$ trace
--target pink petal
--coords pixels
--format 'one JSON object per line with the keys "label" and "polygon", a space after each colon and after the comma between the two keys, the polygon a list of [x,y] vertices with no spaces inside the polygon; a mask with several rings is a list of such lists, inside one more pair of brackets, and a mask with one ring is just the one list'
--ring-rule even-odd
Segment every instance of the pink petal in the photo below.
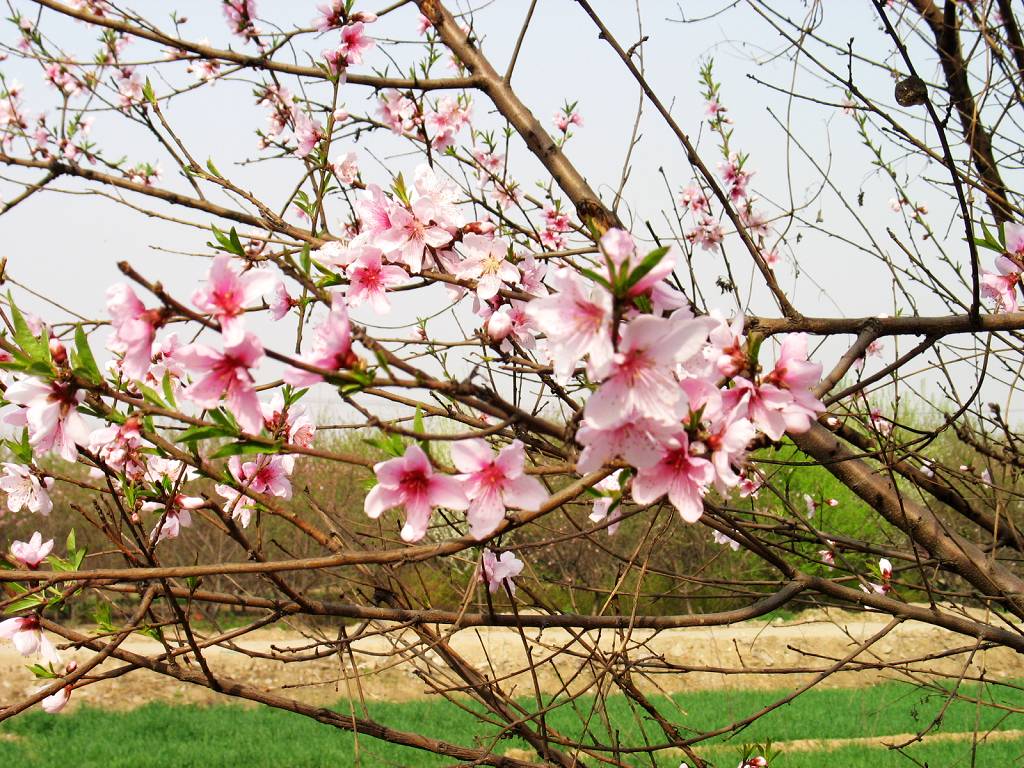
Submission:
{"label": "pink petal", "polygon": [[433,506],[445,507],[454,510],[466,510],[469,506],[469,502],[459,482],[453,478],[445,475],[433,475],[430,480],[428,494],[429,503]]}
{"label": "pink petal", "polygon": [[492,449],[484,439],[474,438],[454,442],[451,446],[450,450],[452,462],[460,472],[471,474],[481,470],[488,466],[494,458]]}

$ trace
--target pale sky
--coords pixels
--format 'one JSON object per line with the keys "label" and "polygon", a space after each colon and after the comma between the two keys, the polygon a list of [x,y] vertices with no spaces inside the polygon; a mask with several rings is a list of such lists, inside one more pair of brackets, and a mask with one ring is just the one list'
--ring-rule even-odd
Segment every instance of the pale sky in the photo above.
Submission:
{"label": "pale sky", "polygon": [[[752,81],[752,76],[787,89],[795,80],[798,90],[833,104],[842,101],[843,91],[776,54],[784,47],[781,38],[745,6],[693,25],[678,23],[681,5],[691,17],[708,14],[732,3],[640,1],[647,76],[684,130],[699,141],[705,161],[713,167],[720,158],[707,134],[698,76],[699,64],[711,56],[735,130],[734,147],[749,154],[755,193],[766,199],[801,206],[823,183],[777,120],[789,120],[794,135],[863,217],[869,233],[862,231],[836,196],[828,191],[801,214],[851,242],[798,226],[790,230],[777,273],[797,307],[806,314],[837,315],[891,314],[910,309],[894,303],[888,272],[860,250],[872,241],[898,255],[885,229],[891,226],[902,239],[920,238],[920,228],[908,233],[902,216],[889,209],[893,185],[875,172],[856,132],[853,119],[835,107],[795,100]],[[13,278],[88,317],[101,316],[105,289],[120,278],[115,263],[126,258],[151,279],[159,279],[183,301],[206,270],[205,260],[175,252],[209,254],[210,233],[152,219],[98,197],[49,194],[34,197],[2,218],[4,252]],[[576,101],[585,122],[567,145],[567,153],[606,201],[618,184],[639,97],[630,75],[572,0],[540,0],[511,81],[521,97],[550,131],[552,114],[567,101]],[[200,88],[175,99],[164,111],[196,158],[211,158],[220,170],[277,207],[297,181],[295,160],[239,165],[259,156],[254,129],[265,127],[267,110],[254,105],[251,72],[237,80]],[[661,235],[669,234],[661,212],[671,209],[671,197],[693,179],[680,146],[650,105],[645,103],[622,213],[638,237],[646,237],[645,220]],[[110,158],[161,162],[165,186],[188,193],[191,189],[149,134],[111,112],[96,113],[92,136]],[[829,2],[818,32],[842,44],[852,36],[856,52],[881,60],[889,48],[868,2]],[[503,71],[529,4],[524,0],[495,0],[476,4],[475,29],[496,69]],[[357,151],[365,180],[388,186],[390,170],[410,176],[420,157],[409,154],[409,145],[379,131],[358,143],[335,142],[338,152]],[[220,47],[247,48],[228,32],[217,2],[193,0],[176,6],[189,20],[182,34]],[[401,294],[396,312],[386,318],[355,312],[359,321],[397,325],[437,310],[445,298],[439,289]],[[0,71],[24,83],[27,103],[35,112],[56,102],[38,67],[10,57]],[[624,47],[639,40],[636,4],[619,0],[597,0],[593,3]],[[97,48],[88,28],[44,12],[43,30],[67,50],[86,56]],[[958,223],[946,236],[950,205],[924,184],[910,183],[932,210],[932,222],[948,248],[966,258]],[[309,25],[317,3],[262,0],[257,6],[270,25]],[[736,309],[729,296],[718,296],[713,279],[724,272],[718,255],[698,250],[694,259],[709,303],[729,314]],[[411,4],[368,28],[374,37],[415,41],[418,12]],[[874,99],[891,104],[892,78],[858,61],[853,67],[859,86]],[[510,152],[510,167],[528,190],[541,174],[521,143]],[[726,244],[744,296],[748,295],[750,263],[738,241]],[[134,1],[132,8],[169,30],[167,3]],[[475,125],[483,129],[501,126],[485,96],[477,94],[474,104]],[[295,326],[259,328],[266,344],[287,351]],[[914,160],[894,163],[899,175],[941,177],[942,169]],[[365,111],[370,89],[346,84],[341,95],[351,112]],[[766,291],[755,286],[749,298],[752,312],[777,315]],[[356,71],[372,72],[389,66],[384,50],[376,49]],[[53,321],[59,317],[22,291],[15,291],[16,299]],[[772,4],[797,20],[808,12],[802,0]],[[127,59],[151,57],[156,47],[136,41],[125,51]],[[408,45],[384,48],[403,64],[419,49]],[[430,326],[439,337],[451,339],[458,329],[449,319]],[[161,206],[160,210],[210,225],[211,217]],[[919,312],[946,314],[939,302],[923,296]],[[828,64],[845,73],[846,57],[835,51],[824,54]],[[827,371],[842,347],[831,343],[821,356]],[[179,64],[167,69],[176,84],[192,80]],[[5,22],[0,40],[9,46],[17,40],[13,25]],[[334,45],[325,38],[308,44],[310,56]],[[919,132],[924,112],[907,114],[906,125]],[[35,17],[39,7],[17,0],[12,4]],[[314,84],[307,93],[326,99],[326,85]],[[0,194],[9,200],[19,188],[4,182]],[[82,190],[86,186],[65,178],[61,189]],[[886,340],[886,360],[896,354],[897,343]],[[436,74],[451,74],[441,61]],[[863,191],[863,207],[857,208],[857,192]]]}

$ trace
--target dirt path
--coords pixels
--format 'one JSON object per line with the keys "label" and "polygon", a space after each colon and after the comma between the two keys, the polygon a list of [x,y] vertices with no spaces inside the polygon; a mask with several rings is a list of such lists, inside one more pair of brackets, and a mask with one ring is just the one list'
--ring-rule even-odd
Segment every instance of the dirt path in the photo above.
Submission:
{"label": "dirt path", "polygon": [[[650,691],[673,692],[711,689],[790,688],[807,681],[812,672],[780,675],[782,668],[802,667],[818,669],[831,663],[816,656],[839,658],[884,626],[883,616],[820,611],[793,622],[752,622],[728,628],[686,628],[657,633],[637,631],[629,639],[630,659],[691,668],[704,667],[703,671],[664,670],[645,682],[636,674],[637,681]],[[397,659],[388,641],[377,635],[352,645],[359,677],[338,655],[303,663],[288,663],[275,659],[252,659],[227,649],[213,647],[204,654],[215,673],[238,678],[271,691],[287,688],[286,694],[311,703],[326,704],[361,695],[371,700],[402,700],[431,696],[410,662]],[[501,678],[503,689],[532,696],[534,684],[525,669],[524,637],[510,629],[466,629],[450,638],[453,649],[489,675]],[[75,704],[87,702],[106,707],[132,708],[150,701],[207,702],[216,698],[208,690],[171,681],[148,671],[138,671],[76,691]],[[576,691],[594,682],[588,647],[572,643],[565,630],[524,631],[536,660],[545,658],[566,643],[574,654],[540,664],[537,674],[542,688],[550,693],[583,665],[572,686]],[[914,658],[972,643],[969,639],[924,625],[907,622],[896,629],[859,660]],[[302,630],[259,630],[240,640],[241,647],[271,656],[299,649],[309,654],[311,639],[336,640],[336,629]],[[38,685],[10,643],[0,643],[0,704],[13,701]],[[1024,659],[1010,650],[998,649],[975,655],[974,672],[984,669],[990,680],[1024,676]],[[893,675],[870,669],[837,674],[824,683],[830,686],[863,686]],[[586,641],[606,652],[621,649],[624,639],[614,632],[588,634]],[[958,675],[965,656],[916,665],[923,670]],[[124,647],[139,654],[158,655],[162,649],[156,641],[136,635]],[[432,650],[419,647],[416,665],[435,664],[438,658]],[[722,675],[717,668],[748,670],[742,674]],[[411,644],[416,638],[408,631],[402,639]],[[114,669],[120,662],[107,662],[101,669]],[[75,657],[83,661],[89,654],[79,652]]]}

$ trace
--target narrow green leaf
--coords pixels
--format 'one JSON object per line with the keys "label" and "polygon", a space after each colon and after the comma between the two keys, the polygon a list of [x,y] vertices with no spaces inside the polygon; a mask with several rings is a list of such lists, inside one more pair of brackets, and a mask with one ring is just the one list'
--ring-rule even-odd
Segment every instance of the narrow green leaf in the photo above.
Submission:
{"label": "narrow green leaf", "polygon": [[184,431],[175,441],[178,443],[187,443],[210,439],[225,437],[230,437],[234,435],[234,430],[224,426],[218,425],[212,425],[208,426],[198,426],[192,427]]}
{"label": "narrow green leaf", "polygon": [[409,197],[403,176],[400,172],[396,177],[393,184],[393,189],[395,193],[404,204],[409,205]]}
{"label": "narrow green leaf", "polygon": [[594,271],[586,268],[581,268],[580,272],[584,275],[608,290],[611,291],[611,286],[607,279]]}
{"label": "narrow green leaf", "polygon": [[238,455],[267,454],[275,454],[280,452],[282,446],[275,444],[267,444],[248,441],[240,441],[223,446],[213,453],[210,458],[215,459]]}
{"label": "narrow green leaf", "polygon": [[177,408],[176,399],[174,395],[173,388],[169,372],[165,372],[162,381],[162,388],[166,401],[170,404],[172,408]]}
{"label": "narrow green leaf", "polygon": [[11,311],[14,328],[14,340],[31,360],[39,362],[46,362],[48,369],[50,360],[48,343],[35,336],[30,329],[21,312],[16,305],[9,291],[8,300]]}
{"label": "narrow green leaf", "polygon": [[167,406],[156,391],[149,387],[137,381],[137,385],[145,401],[162,408],[167,408]]}
{"label": "narrow green leaf", "polygon": [[622,288],[622,292],[627,291],[635,285],[655,268],[669,251],[669,247],[664,246],[655,249],[649,253],[633,271],[628,275]]}
{"label": "narrow green leaf", "polygon": [[7,604],[4,610],[5,614],[14,614],[29,609],[35,608],[47,602],[42,595],[35,594]]}
{"label": "narrow green leaf", "polygon": [[233,228],[231,231],[233,235],[226,234],[214,225],[211,226],[212,231],[221,249],[235,255],[244,256],[244,251]]}
{"label": "narrow green leaf", "polygon": [[229,239],[233,248],[234,248],[237,255],[245,256],[245,250],[240,240],[235,227],[231,227],[229,234]]}
{"label": "narrow green leaf", "polygon": [[81,324],[77,324],[75,330],[75,351],[77,367],[80,367],[85,373],[88,379],[95,383],[101,382],[103,378],[92,351],[89,344],[88,339]]}

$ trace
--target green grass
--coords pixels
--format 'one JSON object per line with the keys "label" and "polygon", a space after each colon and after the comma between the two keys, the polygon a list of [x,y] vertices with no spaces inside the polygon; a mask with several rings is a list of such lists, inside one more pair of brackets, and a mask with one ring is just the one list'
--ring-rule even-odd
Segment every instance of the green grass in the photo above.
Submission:
{"label": "green grass", "polygon": [[[0,740],[0,765],[36,768],[73,764],[78,768],[144,768],[148,766],[278,768],[355,765],[356,741],[352,735],[286,712],[228,704],[205,707],[152,704],[131,711],[110,713],[84,706],[58,717],[32,712],[1,725],[0,732],[15,736],[15,740]],[[945,699],[907,685],[892,683],[854,690],[815,690],[765,717],[727,743],[706,753],[721,766],[733,767],[742,744],[772,740],[847,738],[918,732],[930,723]],[[442,701],[412,701],[404,703],[372,703],[369,716],[391,727],[421,733],[468,746],[487,743],[495,728]],[[685,731],[703,731],[726,725],[761,708],[785,692],[738,691],[734,692],[699,692],[657,699],[660,710]],[[784,753],[772,768],[807,768],[825,765],[871,768],[914,765],[907,757],[882,749],[855,747],[827,753]],[[962,732],[1024,728],[1024,717],[955,700],[947,709],[938,732]],[[451,760],[361,737],[357,742],[361,765],[414,768],[453,764]],[[649,720],[637,716],[620,696],[609,701],[609,716],[621,744],[642,744],[641,729],[654,742],[662,740]],[[971,765],[971,742],[927,743],[907,750],[915,759],[934,767]],[[975,766],[1024,765],[1024,739],[980,745]],[[575,738],[581,736],[593,700],[580,699],[576,708],[562,707],[549,714],[547,725]],[[962,693],[1024,708],[1024,692],[998,687],[963,686]],[[661,755],[657,766],[677,768],[679,756]],[[497,751],[524,746],[519,740],[507,739]],[[594,726],[591,737],[606,743],[609,739]],[[652,765],[637,758],[635,765]]]}
{"label": "green grass", "polygon": [[[1024,765],[1024,740],[979,744],[972,762],[972,750],[969,742],[918,745],[907,749],[904,754],[884,749],[843,748],[826,753],[790,753],[773,764],[772,768],[847,768],[915,768],[920,765],[929,768],[1017,768]],[[723,768],[733,768],[732,762],[722,761]]]}

